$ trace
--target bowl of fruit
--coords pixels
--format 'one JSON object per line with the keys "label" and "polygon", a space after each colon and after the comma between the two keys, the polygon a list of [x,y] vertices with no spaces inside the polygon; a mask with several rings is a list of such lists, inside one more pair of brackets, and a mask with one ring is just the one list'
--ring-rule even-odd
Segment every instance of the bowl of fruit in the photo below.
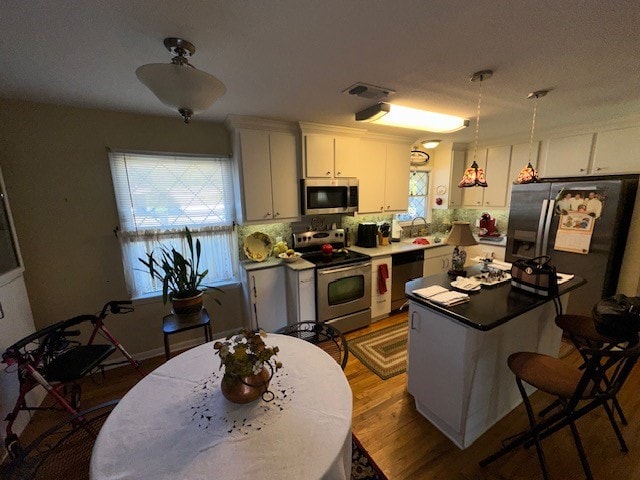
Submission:
{"label": "bowl of fruit", "polygon": [[278,255],[279,258],[286,262],[292,262],[296,261],[300,258],[302,254],[298,252],[296,252],[292,249],[288,249],[287,251]]}

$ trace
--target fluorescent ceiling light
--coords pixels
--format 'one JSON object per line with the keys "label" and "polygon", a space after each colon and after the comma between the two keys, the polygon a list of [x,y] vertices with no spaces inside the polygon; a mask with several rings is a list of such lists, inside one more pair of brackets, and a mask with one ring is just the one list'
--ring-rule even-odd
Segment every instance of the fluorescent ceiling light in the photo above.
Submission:
{"label": "fluorescent ceiling light", "polygon": [[449,133],[457,131],[468,126],[470,121],[460,117],[432,112],[382,102],[357,113],[356,114],[356,121],[365,121],[385,125],[442,133]]}

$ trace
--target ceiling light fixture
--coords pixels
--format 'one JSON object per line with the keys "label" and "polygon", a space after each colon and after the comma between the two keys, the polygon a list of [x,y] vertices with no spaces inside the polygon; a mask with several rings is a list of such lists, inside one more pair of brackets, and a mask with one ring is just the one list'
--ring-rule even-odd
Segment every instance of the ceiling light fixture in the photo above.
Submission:
{"label": "ceiling light fixture", "polygon": [[484,169],[478,166],[476,160],[477,156],[479,133],[480,118],[482,94],[482,84],[484,80],[491,78],[493,74],[493,70],[482,70],[474,73],[470,79],[473,82],[479,82],[479,91],[477,107],[477,111],[475,131],[475,140],[473,158],[473,164],[464,172],[463,177],[458,186],[460,188],[477,186],[484,187],[488,186],[485,177]]}
{"label": "ceiling light fixture", "polygon": [[424,148],[429,149],[433,149],[435,148],[440,144],[441,140],[437,139],[439,140],[426,140],[421,142]]}
{"label": "ceiling light fixture", "polygon": [[170,107],[178,110],[183,117],[185,123],[189,123],[191,118],[195,112],[207,109],[212,103],[226,92],[224,84],[217,78],[205,72],[198,70],[189,63],[188,58],[195,53],[195,46],[191,43],[180,38],[169,37],[164,39],[164,45],[174,55],[170,64],[162,63],[146,64],[136,69],[136,74],[139,80],[152,91],[161,102]]}
{"label": "ceiling light fixture", "polygon": [[389,103],[382,102],[356,113],[356,120],[391,126],[421,130],[440,133],[451,133],[462,129],[469,125],[469,121],[460,117],[411,108]]}
{"label": "ceiling light fixture", "polygon": [[532,166],[531,160],[533,141],[535,128],[537,107],[537,102],[539,98],[546,96],[549,90],[540,90],[531,93],[526,97],[529,99],[534,99],[534,103],[530,135],[530,139],[528,157],[528,164],[519,173],[515,182],[515,183],[519,184],[534,183],[539,181],[537,170]]}

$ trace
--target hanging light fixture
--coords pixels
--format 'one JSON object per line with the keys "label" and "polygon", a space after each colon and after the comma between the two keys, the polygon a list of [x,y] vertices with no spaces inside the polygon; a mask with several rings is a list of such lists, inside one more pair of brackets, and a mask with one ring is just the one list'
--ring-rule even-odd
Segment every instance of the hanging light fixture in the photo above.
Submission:
{"label": "hanging light fixture", "polygon": [[492,77],[494,71],[490,70],[482,70],[474,73],[470,79],[473,82],[479,82],[479,93],[477,106],[477,110],[475,134],[475,141],[472,165],[466,169],[458,186],[460,188],[477,186],[484,187],[488,186],[485,177],[484,169],[478,166],[476,160],[478,147],[479,131],[480,118],[482,94],[482,82]]}
{"label": "hanging light fixture", "polygon": [[212,103],[226,92],[225,86],[219,79],[205,72],[198,70],[189,63],[188,58],[195,53],[195,46],[191,43],[180,38],[169,37],[164,39],[164,45],[174,55],[170,64],[162,63],[146,64],[136,69],[136,74],[139,80],[152,91],[161,102],[170,107],[178,110],[183,117],[185,123],[189,123],[191,118],[195,112],[207,109]]}
{"label": "hanging light fixture", "polygon": [[537,106],[537,102],[539,98],[546,96],[549,90],[539,90],[528,94],[527,99],[534,99],[534,104],[532,118],[528,156],[528,164],[519,173],[515,182],[515,183],[519,184],[534,183],[539,181],[537,170],[532,166],[531,159],[534,134],[535,129]]}
{"label": "hanging light fixture", "polygon": [[356,121],[362,121],[384,125],[421,130],[439,133],[448,133],[455,132],[464,128],[469,125],[469,121],[460,117],[417,109],[384,102],[381,102],[366,109],[356,113]]}

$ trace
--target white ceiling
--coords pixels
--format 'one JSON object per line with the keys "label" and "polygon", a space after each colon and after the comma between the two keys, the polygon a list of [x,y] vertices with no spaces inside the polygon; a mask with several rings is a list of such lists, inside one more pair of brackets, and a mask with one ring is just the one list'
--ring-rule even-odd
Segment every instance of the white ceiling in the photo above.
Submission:
{"label": "white ceiling", "polygon": [[146,113],[180,117],[163,105],[136,78],[135,69],[144,63],[169,62],[171,56],[162,43],[163,37],[178,36],[193,42],[198,49],[191,61],[194,66],[220,78],[228,88],[225,96],[195,118],[222,121],[229,113],[357,127],[354,113],[376,102],[340,93],[357,81],[396,89],[395,103],[471,118],[471,127],[455,134],[437,135],[384,127],[366,127],[381,132],[413,135],[416,139],[434,136],[469,143],[473,138],[479,84],[468,82],[473,71],[494,69],[494,77],[484,83],[480,135],[481,140],[514,137],[528,140],[533,102],[525,97],[532,91],[551,87],[549,95],[539,100],[537,133],[544,134],[577,125],[640,122],[640,2],[617,0],[489,0],[152,0],[142,1],[120,0],[4,0],[0,20],[0,97]]}

